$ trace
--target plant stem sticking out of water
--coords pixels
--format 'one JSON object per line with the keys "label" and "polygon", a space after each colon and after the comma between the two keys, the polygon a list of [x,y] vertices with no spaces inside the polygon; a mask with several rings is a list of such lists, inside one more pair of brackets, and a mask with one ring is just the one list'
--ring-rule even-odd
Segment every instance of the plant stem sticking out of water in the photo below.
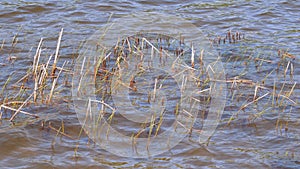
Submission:
{"label": "plant stem sticking out of water", "polygon": [[51,73],[52,75],[53,76],[54,76],[56,68],[57,62],[58,62],[59,52],[61,41],[63,33],[63,29],[62,27],[60,34],[59,32],[59,36],[58,40],[55,54],[54,61]]}

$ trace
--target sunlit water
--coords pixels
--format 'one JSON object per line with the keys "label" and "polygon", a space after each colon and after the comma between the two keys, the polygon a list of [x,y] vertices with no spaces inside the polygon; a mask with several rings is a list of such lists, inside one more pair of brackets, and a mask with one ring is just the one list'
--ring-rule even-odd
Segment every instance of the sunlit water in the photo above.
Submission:
{"label": "sunlit water", "polygon": [[[113,1],[100,2],[96,1],[42,1],[38,2],[26,1],[11,1],[5,0],[0,2],[0,39],[3,46],[0,51],[1,75],[0,83],[1,89],[8,77],[12,75],[12,83],[23,76],[31,65],[35,50],[41,37],[44,38],[44,51],[50,54],[55,51],[56,44],[59,31],[64,27],[64,32],[60,51],[60,55],[63,60],[71,60],[78,55],[78,49],[83,42],[109,20],[110,14],[114,20],[132,12],[160,12],[179,16],[188,20],[201,29],[208,38],[213,39],[219,35],[224,37],[228,30],[240,31],[245,34],[245,39],[237,44],[228,44],[214,45],[219,52],[226,69],[227,77],[231,78],[242,74],[241,79],[249,79],[255,82],[262,82],[266,75],[279,65],[276,64],[280,59],[277,53],[278,49],[283,49],[296,56],[291,62],[294,68],[293,76],[271,73],[263,86],[268,89],[258,91],[258,96],[263,96],[265,92],[272,91],[275,78],[279,90],[284,83],[283,91],[289,92],[295,83],[294,91],[290,98],[297,104],[285,99],[282,107],[272,108],[267,103],[273,98],[269,96],[239,112],[241,106],[251,101],[254,95],[255,87],[240,86],[229,91],[226,107],[220,125],[207,145],[198,145],[187,138],[170,151],[150,159],[138,159],[124,158],[113,155],[97,146],[84,134],[77,140],[81,127],[71,102],[66,101],[71,99],[70,84],[61,92],[63,96],[54,104],[41,106],[30,105],[26,110],[40,115],[40,119],[33,119],[29,120],[21,115],[15,124],[11,124],[8,120],[10,113],[3,113],[3,118],[0,122],[0,168],[131,168],[135,167],[140,168],[150,167],[159,168],[300,168],[300,114],[299,97],[300,89],[299,84],[300,26],[300,3],[296,1],[278,1],[274,2],[258,1],[253,2],[249,1],[226,2],[220,1],[140,1],[136,2],[128,1],[123,2]],[[252,61],[246,67],[245,62],[249,56],[275,61],[272,64],[257,62],[258,66]],[[65,133],[76,139],[60,135],[56,136],[56,132],[47,128],[50,122],[53,127],[58,129],[62,124],[63,120]],[[232,121],[231,125],[227,125],[231,115],[238,112],[238,117]],[[12,65],[8,59],[11,55],[18,58]],[[252,115],[265,111],[263,115],[254,120]],[[19,38],[16,46],[12,46],[12,42],[15,35]],[[280,66],[280,72],[284,71],[286,67]],[[45,129],[40,125],[45,120]],[[228,89],[232,88],[229,83]],[[278,124],[278,119],[282,119]]]}

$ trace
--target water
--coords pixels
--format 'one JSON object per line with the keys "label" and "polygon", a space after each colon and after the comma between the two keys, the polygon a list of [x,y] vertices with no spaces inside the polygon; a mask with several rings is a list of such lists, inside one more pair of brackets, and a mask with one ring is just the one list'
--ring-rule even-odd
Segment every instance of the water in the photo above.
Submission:
{"label": "water", "polygon": [[[237,44],[214,45],[215,49],[219,51],[226,70],[228,79],[240,75],[240,79],[249,79],[267,88],[258,90],[257,95],[262,97],[267,91],[272,92],[274,82],[276,78],[276,92],[279,93],[281,86],[284,93],[288,93],[296,82],[293,93],[290,97],[296,104],[286,99],[280,107],[270,108],[270,95],[240,111],[239,108],[252,100],[255,88],[245,85],[241,85],[229,91],[224,114],[221,123],[211,139],[208,145],[199,145],[192,142],[187,138],[170,151],[150,159],[134,159],[115,156],[96,145],[84,134],[77,140],[81,127],[70,101],[71,96],[70,87],[61,86],[61,95],[54,104],[41,106],[29,105],[24,110],[41,115],[39,119],[29,119],[25,116],[20,115],[15,124],[8,123],[10,112],[4,112],[0,124],[0,168],[131,168],[136,167],[144,168],[148,167],[161,168],[294,168],[300,167],[300,134],[299,78],[300,30],[300,3],[296,1],[277,1],[273,2],[257,1],[253,2],[247,1],[228,2],[218,1],[213,2],[209,1],[145,1],[131,2],[107,1],[103,2],[95,1],[30,1],[9,1],[5,0],[0,2],[0,35],[3,46],[0,51],[1,75],[0,86],[4,85],[8,76],[12,76],[12,83],[24,76],[30,65],[40,38],[44,38],[44,51],[50,55],[55,51],[59,31],[64,28],[60,54],[62,60],[71,60],[78,55],[78,48],[86,39],[107,22],[109,16],[113,13],[112,19],[116,19],[132,12],[154,12],[159,11],[185,18],[202,30],[208,38],[213,39],[219,35],[224,37],[228,30],[239,31],[245,33],[245,39]],[[277,67],[280,60],[277,53],[278,49],[283,49],[297,57],[291,61],[295,70],[292,78],[288,72],[286,77],[275,71],[269,75],[264,84],[260,84],[267,74]],[[56,136],[56,132],[49,128],[49,121],[57,130],[64,122],[64,129],[68,136]],[[250,55],[253,59],[257,58],[274,61],[269,64],[265,62],[248,62]],[[239,113],[230,126],[226,125],[231,116],[239,111]],[[11,56],[18,57],[12,65],[7,58]],[[279,68],[279,72],[284,72],[287,62]],[[15,46],[11,44],[16,34],[18,40]],[[254,116],[265,111],[261,117]],[[45,128],[41,125],[45,121]],[[227,89],[231,89],[230,83]]]}

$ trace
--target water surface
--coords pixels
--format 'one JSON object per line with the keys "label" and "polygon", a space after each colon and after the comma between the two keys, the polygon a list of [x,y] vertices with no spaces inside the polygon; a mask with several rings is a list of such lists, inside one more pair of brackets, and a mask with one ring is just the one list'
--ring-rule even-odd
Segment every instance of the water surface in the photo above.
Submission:
{"label": "water surface", "polygon": [[[219,52],[225,67],[228,79],[238,76],[242,79],[249,79],[255,82],[262,82],[268,73],[277,67],[280,60],[278,56],[278,50],[283,49],[296,56],[295,60],[290,60],[294,68],[293,76],[284,76],[280,73],[271,73],[263,85],[266,89],[257,91],[260,97],[273,89],[274,78],[278,87],[276,91],[280,92],[281,87],[284,92],[288,93],[296,82],[291,98],[296,104],[284,99],[283,106],[269,108],[272,97],[267,97],[239,112],[240,107],[252,99],[255,88],[243,84],[234,89],[228,84],[229,91],[225,111],[218,129],[210,140],[209,145],[198,145],[187,138],[172,150],[151,159],[138,159],[124,158],[113,155],[97,146],[83,133],[79,139],[75,139],[79,134],[81,127],[71,102],[66,101],[71,99],[70,85],[62,86],[61,96],[55,104],[39,106],[31,105],[25,110],[41,115],[40,119],[32,119],[28,120],[26,116],[20,116],[15,124],[8,122],[11,113],[3,111],[3,116],[0,122],[0,168],[139,168],[255,168],[300,168],[300,113],[299,98],[300,88],[299,84],[300,26],[300,1],[277,0],[272,2],[262,1],[193,1],[92,1],[75,0],[55,1],[35,1],[5,0],[0,2],[0,40],[3,45],[0,51],[1,87],[5,84],[7,77],[12,76],[12,83],[24,76],[31,65],[34,54],[40,38],[44,38],[43,51],[49,55],[55,51],[59,31],[64,28],[60,52],[61,59],[70,61],[78,56],[78,50],[81,44],[97,30],[106,23],[113,12],[112,20],[134,12],[160,12],[179,16],[188,20],[202,30],[208,38],[213,39],[219,36],[225,37],[228,30],[239,31],[245,33],[245,39],[237,44],[228,44],[214,45]],[[58,135],[52,130],[47,128],[48,124],[58,129],[62,124],[63,120],[65,132],[73,138]],[[272,63],[260,62],[250,62],[245,66],[249,56],[273,61]],[[228,127],[228,121],[237,111],[239,114]],[[13,64],[8,60],[10,56],[18,57]],[[284,72],[286,63],[279,67],[279,72]],[[253,115],[265,111],[261,117],[253,118]],[[17,44],[13,45],[13,36],[17,36]],[[41,127],[44,120],[46,127]]]}

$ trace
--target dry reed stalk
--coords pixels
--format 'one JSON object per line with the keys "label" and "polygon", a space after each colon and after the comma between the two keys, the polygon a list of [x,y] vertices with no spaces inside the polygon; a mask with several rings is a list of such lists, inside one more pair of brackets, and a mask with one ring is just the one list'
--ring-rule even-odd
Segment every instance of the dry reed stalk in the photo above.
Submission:
{"label": "dry reed stalk", "polygon": [[272,101],[272,107],[274,107],[275,103],[276,87],[276,82],[274,78],[273,88]]}
{"label": "dry reed stalk", "polygon": [[[25,111],[20,110],[19,113],[21,113],[27,115],[32,116],[36,118],[40,117],[39,116]],[[7,106],[3,105],[0,106],[0,107],[6,109],[13,111],[17,111],[17,109]]]}
{"label": "dry reed stalk", "polygon": [[155,118],[155,113],[154,113],[151,118],[149,129],[148,137],[147,141],[147,145],[146,146],[147,150],[149,150],[149,148],[151,141],[151,136],[153,129],[155,125],[155,121],[156,117]]}
{"label": "dry reed stalk", "polygon": [[288,70],[290,63],[290,61],[288,61],[288,63],[284,72],[284,77],[286,77],[286,74]]}
{"label": "dry reed stalk", "polygon": [[271,107],[269,107],[265,109],[258,113],[254,114],[254,118],[251,120],[253,121],[258,118],[260,117],[269,110],[273,108]]}
{"label": "dry reed stalk", "polygon": [[78,85],[78,87],[77,91],[79,92],[81,88],[81,84],[83,84],[81,82],[83,78],[84,74],[83,73],[84,66],[86,61],[86,57],[83,58],[83,64],[82,62],[80,73],[80,77]]}
{"label": "dry reed stalk", "polygon": [[46,86],[45,82],[46,82],[48,76],[47,69],[47,65],[45,66],[46,65],[42,65],[42,70],[39,76],[38,81],[38,83],[37,81],[39,88],[38,86],[39,92],[40,94],[42,98],[41,99],[43,103],[44,89]]}
{"label": "dry reed stalk", "polygon": [[281,106],[284,100],[284,99],[288,99],[290,101],[294,104],[296,104],[296,102],[289,98],[293,92],[295,87],[297,83],[298,82],[295,82],[290,91],[287,95],[282,95],[281,92],[278,94],[278,98],[280,95],[282,98],[279,104]]}
{"label": "dry reed stalk", "polygon": [[4,91],[9,82],[10,82],[11,78],[11,76],[15,73],[11,73],[13,74],[9,75],[8,79],[7,79],[2,88],[1,94],[0,95],[3,95],[4,93]]}
{"label": "dry reed stalk", "polygon": [[262,89],[269,89],[267,88],[262,86],[256,85],[255,86],[255,90],[253,98],[253,100],[255,100],[257,95],[257,91],[259,88]]}
{"label": "dry reed stalk", "polygon": [[193,69],[195,65],[194,62],[194,48],[192,43],[192,47],[191,51],[192,49],[191,53],[192,51],[191,56],[191,66]]}
{"label": "dry reed stalk", "polygon": [[[282,97],[282,98],[281,102],[285,99],[290,100],[288,101],[292,102],[295,106],[297,103],[291,99],[287,96],[279,94],[281,95],[278,95]],[[281,103],[279,104],[281,105]]]}
{"label": "dry reed stalk", "polygon": [[163,56],[162,51],[163,49],[161,45],[159,55],[160,59],[160,63],[162,63],[162,58]]}
{"label": "dry reed stalk", "polygon": [[254,61],[260,61],[269,63],[273,63],[275,62],[271,60],[267,60],[259,58],[254,58]]}
{"label": "dry reed stalk", "polygon": [[35,78],[34,88],[33,95],[34,93],[33,98],[33,100],[36,104],[37,97],[38,83],[38,77]]}
{"label": "dry reed stalk", "polygon": [[189,131],[191,130],[187,128],[187,127],[177,120],[176,121],[177,123],[175,124],[178,124],[188,131]]}
{"label": "dry reed stalk", "polygon": [[183,112],[187,114],[188,116],[193,117],[194,117],[191,113],[184,109],[183,108]]}
{"label": "dry reed stalk", "polygon": [[253,85],[257,84],[251,80],[245,79],[234,79],[224,80],[210,79],[210,81],[215,82],[219,82],[234,83],[240,83],[252,85]]}
{"label": "dry reed stalk", "polygon": [[54,76],[56,68],[56,67],[58,60],[60,45],[63,33],[63,29],[62,27],[60,34],[59,32],[59,36],[57,44],[56,51],[53,64],[52,68],[51,75]]}
{"label": "dry reed stalk", "polygon": [[[104,58],[99,58],[99,59],[95,67],[94,72],[94,81],[96,81],[98,70],[100,66],[103,62],[106,62],[106,59],[110,57],[108,56],[110,56],[112,52],[108,53]],[[102,71],[105,71],[106,67],[107,66],[104,66]],[[106,52],[105,51],[104,49],[102,55]],[[106,74],[109,73],[108,70]]]}
{"label": "dry reed stalk", "polygon": [[[109,121],[108,124],[111,124],[113,118],[115,113],[115,112],[114,110],[107,120]],[[107,140],[108,139],[110,128],[109,126],[107,129],[106,136]]]}
{"label": "dry reed stalk", "polygon": [[22,104],[15,112],[11,118],[10,117],[10,121],[13,121],[16,115],[20,112],[24,105],[28,103],[28,102],[34,94],[33,92]]}
{"label": "dry reed stalk", "polygon": [[61,124],[62,132],[65,133],[65,129],[63,120],[62,119]]}
{"label": "dry reed stalk", "polygon": [[206,72],[207,74],[210,69],[215,75],[215,72],[210,64],[209,66],[208,64]]}
{"label": "dry reed stalk", "polygon": [[129,38],[127,37],[125,41],[127,41],[128,48],[129,52],[132,52]]}
{"label": "dry reed stalk", "polygon": [[261,96],[254,100],[248,103],[241,107],[239,111],[244,109],[255,102],[258,102],[256,101],[260,100],[265,97],[269,94],[271,94],[269,92],[267,93],[262,96]]}
{"label": "dry reed stalk", "polygon": [[148,92],[148,96],[147,103],[150,103],[151,99],[151,92]]}
{"label": "dry reed stalk", "polygon": [[108,104],[103,101],[95,100],[89,100],[92,102],[100,103],[100,104],[104,105],[113,111],[116,111],[116,109],[112,107]]}
{"label": "dry reed stalk", "polygon": [[276,104],[279,105],[279,94],[280,96],[285,86],[286,82],[284,82],[278,94],[277,93]]}
{"label": "dry reed stalk", "polygon": [[[133,136],[133,143],[136,144],[137,143],[136,140],[142,133],[146,131],[145,127],[143,126],[141,130],[139,130],[137,134]],[[147,123],[143,123],[142,125],[146,124]],[[147,120],[147,122],[148,122],[148,121]]]}
{"label": "dry reed stalk", "polygon": [[141,50],[145,49],[144,48],[144,40],[142,38],[141,46]]}
{"label": "dry reed stalk", "polygon": [[274,68],[270,73],[269,73],[262,79],[261,83],[264,84],[266,80],[275,70]]}
{"label": "dry reed stalk", "polygon": [[294,72],[294,68],[293,63],[291,63],[290,68],[290,75],[293,76]]}
{"label": "dry reed stalk", "polygon": [[2,42],[0,49],[0,52],[3,48],[5,43],[5,39],[3,39]]}
{"label": "dry reed stalk", "polygon": [[50,121],[48,126],[49,128],[50,129],[58,133],[57,134],[57,135],[60,134],[69,138],[73,140],[75,140],[75,138],[73,138],[73,137],[69,135],[64,132],[64,126],[62,122],[62,126],[58,129],[57,129],[51,125],[51,123]]}
{"label": "dry reed stalk", "polygon": [[39,60],[41,52],[41,47],[43,40],[43,38],[41,38],[39,44],[37,48],[36,53],[34,57],[33,64],[33,70],[32,68],[33,72],[34,77],[36,77],[36,74]]}
{"label": "dry reed stalk", "polygon": [[[58,74],[56,78],[54,79],[52,84],[51,91],[50,91],[47,103],[50,103],[53,96],[54,89],[58,79],[62,71],[63,70],[61,69]],[[66,61],[65,61],[62,66],[62,68],[63,68],[66,63]]]}
{"label": "dry reed stalk", "polygon": [[51,60],[53,56],[54,55],[50,55],[47,62],[45,68],[46,66],[46,70],[48,70],[48,67]]}
{"label": "dry reed stalk", "polygon": [[[148,41],[146,38],[142,38],[142,43],[144,41],[152,47],[152,50],[155,50],[156,52],[159,53],[159,49],[155,47],[150,41]],[[165,54],[170,55],[166,51],[163,50]],[[153,54],[154,54],[154,51],[153,51]],[[152,52],[151,53],[152,53]],[[151,54],[152,55],[152,54]]]}
{"label": "dry reed stalk", "polygon": [[114,48],[114,54],[118,54],[116,53],[119,47],[120,40],[119,36],[118,39]]}
{"label": "dry reed stalk", "polygon": [[277,134],[278,134],[278,130],[280,121],[279,117],[276,122],[276,127],[275,125],[276,133]]}
{"label": "dry reed stalk", "polygon": [[244,110],[245,108],[254,103],[262,99],[268,95],[269,94],[271,94],[269,92],[267,93],[262,96],[261,96],[254,100],[240,107],[240,109],[238,110],[239,111],[233,114],[232,115],[229,120],[227,124],[228,125],[230,125],[231,122],[234,118],[234,116],[238,115],[240,111]]}
{"label": "dry reed stalk", "polygon": [[13,84],[13,86],[16,85],[27,78],[29,77],[27,76],[29,76],[33,73],[29,72],[27,74],[23,76],[23,77]]}
{"label": "dry reed stalk", "polygon": [[200,53],[199,59],[200,63],[200,65],[203,65],[203,61],[204,49],[202,49]]}
{"label": "dry reed stalk", "polygon": [[43,81],[47,78],[47,67],[44,66],[46,65],[42,65],[42,69],[40,75],[38,79],[38,85],[41,85]]}
{"label": "dry reed stalk", "polygon": [[11,102],[6,102],[1,105],[1,106],[4,105],[18,104],[23,104],[23,101],[9,101]]}
{"label": "dry reed stalk", "polygon": [[153,92],[153,98],[152,99],[154,103],[155,101],[157,89],[157,82],[158,82],[157,78],[155,78],[155,82]]}
{"label": "dry reed stalk", "polygon": [[184,38],[180,33],[180,47],[183,43],[184,45]]}
{"label": "dry reed stalk", "polygon": [[[94,133],[95,136],[97,133],[97,132],[101,133],[103,128],[103,125],[99,128],[101,129],[98,128],[100,123],[103,118],[105,114],[105,105],[103,104],[101,104],[101,110],[99,112],[98,118],[97,119],[95,128]],[[106,123],[102,123],[104,124]]]}
{"label": "dry reed stalk", "polygon": [[287,52],[285,52],[282,56],[283,58],[287,57],[291,59],[295,59],[297,57]]}
{"label": "dry reed stalk", "polygon": [[35,83],[34,84],[33,99],[33,100],[35,103],[37,98],[38,82],[39,80],[37,72],[38,67],[41,54],[41,46],[43,41],[42,37],[41,39],[37,49],[36,53],[34,57],[33,66],[33,74]]}
{"label": "dry reed stalk", "polygon": [[163,109],[162,110],[160,114],[159,120],[156,130],[154,138],[155,137],[156,137],[158,133],[158,131],[159,131],[163,121],[164,111],[165,113],[165,108]]}

